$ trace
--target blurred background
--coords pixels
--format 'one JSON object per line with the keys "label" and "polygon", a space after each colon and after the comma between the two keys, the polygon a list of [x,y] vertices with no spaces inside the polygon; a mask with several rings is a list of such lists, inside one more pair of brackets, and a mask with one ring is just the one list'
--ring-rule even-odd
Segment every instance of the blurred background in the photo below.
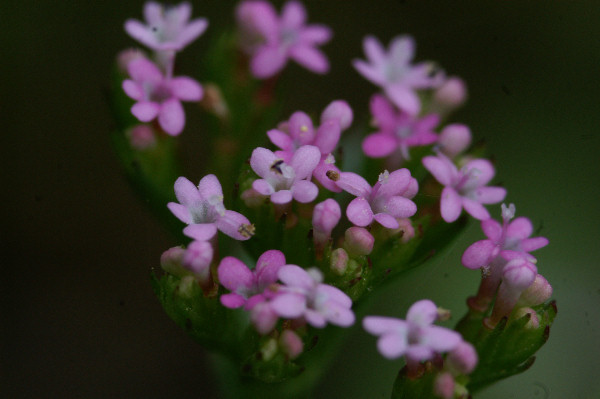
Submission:
{"label": "blurred background", "polygon": [[[4,0],[0,6],[2,62],[0,66],[1,166],[4,190],[2,211],[0,398],[143,398],[186,397],[219,398],[206,353],[166,316],[150,288],[149,271],[164,250],[176,244],[150,215],[127,184],[108,140],[113,125],[105,97],[111,65],[118,51],[136,45],[121,28],[126,18],[142,19],[142,1],[109,0],[98,2]],[[323,78],[291,65],[284,74],[297,77],[290,93],[296,108],[318,112],[333,99],[346,98],[357,113],[366,113],[369,96],[377,89],[358,75],[349,64],[352,58],[363,58],[362,37],[372,33],[386,43],[397,34],[410,33],[417,40],[417,60],[436,60],[449,74],[461,76],[469,86],[470,100],[451,120],[468,124],[477,139],[484,139],[496,163],[499,181],[509,190],[507,201],[516,203],[517,215],[528,216],[551,244],[537,253],[539,270],[553,285],[559,311],[549,339],[530,371],[497,384],[480,393],[476,398],[600,398],[600,247],[599,200],[600,8],[594,0],[571,2],[529,1],[525,2],[412,0],[328,1],[306,0],[310,21],[329,24],[336,36],[324,49],[332,61],[331,73]],[[484,238],[478,225],[474,222],[468,232],[432,263],[415,271],[376,299],[369,313],[403,317],[408,307],[417,299],[430,298],[459,317],[466,309],[465,298],[477,290],[479,275],[460,266],[460,255],[472,241]],[[401,361],[386,361],[375,351],[375,339],[357,327],[314,397],[387,398]],[[193,15],[210,19],[209,31],[177,58],[180,72],[204,80],[197,74],[207,42],[232,21],[233,1],[193,1]],[[200,130],[185,130],[182,138],[191,157],[203,157],[198,146]],[[496,217],[500,208],[489,207]]]}

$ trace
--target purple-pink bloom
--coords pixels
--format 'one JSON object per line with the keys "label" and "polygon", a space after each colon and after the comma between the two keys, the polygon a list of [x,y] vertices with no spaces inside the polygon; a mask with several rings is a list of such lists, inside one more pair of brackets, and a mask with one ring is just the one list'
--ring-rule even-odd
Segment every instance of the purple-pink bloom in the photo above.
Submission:
{"label": "purple-pink bloom", "polygon": [[409,151],[410,147],[430,145],[438,141],[438,136],[433,130],[439,123],[439,116],[432,114],[419,118],[402,110],[397,111],[393,105],[383,96],[379,95],[374,95],[371,100],[370,105],[371,112],[374,118],[375,124],[379,129],[378,131],[369,135],[363,140],[362,145],[363,151],[367,156],[376,158],[387,157],[398,151],[403,160],[410,160]]}
{"label": "purple-pink bloom", "polygon": [[283,284],[278,291],[276,296],[270,303],[272,309],[281,317],[292,319],[303,318],[314,327],[321,328],[329,323],[343,327],[349,327],[355,322],[355,316],[351,309],[352,301],[347,295],[337,288],[323,283],[323,275],[318,269],[314,268],[307,270],[295,265],[285,265],[279,269],[278,275],[279,279]]}
{"label": "purple-pink bloom", "polygon": [[456,221],[464,208],[466,212],[475,218],[481,220],[490,219],[490,214],[482,204],[490,204],[497,203],[503,200],[507,191],[501,187],[486,187],[495,174],[494,166],[486,159],[475,159],[470,161],[460,170],[444,155],[438,152],[438,156],[425,156],[422,161],[425,167],[441,184],[445,186],[441,194],[440,210],[442,218],[449,223]]}
{"label": "purple-pink bloom", "polygon": [[127,68],[131,79],[124,80],[122,87],[128,96],[137,101],[131,108],[132,114],[142,122],[149,122],[158,117],[159,124],[166,133],[174,136],[181,133],[185,124],[185,115],[181,101],[199,101],[203,95],[202,87],[198,82],[191,78],[183,76],[166,79],[156,65],[147,59],[139,58],[129,62]]}
{"label": "purple-pink bloom", "polygon": [[351,172],[344,172],[340,173],[336,183],[340,188],[357,197],[349,203],[346,212],[348,219],[357,226],[369,226],[374,219],[383,226],[390,229],[395,229],[399,227],[398,218],[404,218],[412,216],[416,213],[417,208],[414,202],[410,200],[418,190],[418,183],[411,175],[409,169],[403,168],[390,173],[386,171],[380,175],[377,182],[372,188],[366,180],[359,175]]}
{"label": "purple-pink bloom", "polygon": [[335,192],[342,191],[327,176],[327,172],[340,173],[339,169],[334,164],[335,160],[332,154],[338,144],[342,131],[351,125],[353,118],[353,112],[347,103],[342,100],[337,100],[330,103],[321,114],[321,125],[316,129],[311,119],[306,113],[299,111],[292,114],[288,121],[280,123],[278,127],[267,132],[270,141],[281,149],[274,153],[283,159],[285,163],[290,163],[295,151],[303,145],[314,145],[320,150],[321,156],[319,162],[313,172],[314,177],[326,188]]}
{"label": "purple-pink bloom", "polygon": [[191,5],[187,2],[180,3],[179,5],[167,6],[166,7],[158,3],[150,1],[144,5],[144,16],[146,24],[134,19],[127,20],[125,24],[125,31],[133,38],[152,49],[158,51],[180,51],[190,43],[200,36],[206,29],[208,25],[208,21],[204,18],[200,18],[189,21],[191,14]]}
{"label": "purple-pink bloom", "polygon": [[388,98],[399,108],[413,115],[419,114],[421,107],[421,102],[415,90],[435,88],[444,82],[443,73],[437,73],[432,76],[435,67],[430,63],[420,63],[414,65],[410,64],[414,56],[415,47],[414,40],[408,36],[400,36],[393,38],[387,51],[375,37],[367,36],[362,43],[368,61],[354,60],[353,65],[366,79],[381,87]]}
{"label": "purple-pink bloom", "polygon": [[367,332],[379,336],[377,346],[380,353],[388,359],[394,359],[405,355],[409,364],[431,359],[436,354],[451,351],[462,341],[460,334],[447,328],[431,325],[438,317],[438,311],[436,306],[431,300],[421,300],[413,304],[409,309],[405,320],[388,317],[370,316],[363,318],[363,326]]}
{"label": "purple-pink bloom", "polygon": [[236,13],[242,39],[242,48],[251,55],[250,69],[253,75],[261,80],[273,76],[283,69],[289,58],[313,72],[322,74],[329,71],[329,63],[325,55],[316,47],[329,41],[332,35],[331,29],[323,25],[306,25],[306,10],[300,2],[294,1],[288,1],[283,7],[280,18],[271,4],[265,1],[244,1],[238,6]]}
{"label": "purple-pink bloom", "polygon": [[250,164],[255,173],[262,178],[254,181],[252,186],[254,190],[263,195],[270,196],[271,202],[281,205],[289,203],[294,199],[299,202],[306,203],[313,201],[318,196],[318,187],[309,180],[320,159],[320,152],[317,147],[310,145],[304,145],[295,152],[289,164],[269,150],[261,147],[255,149],[251,155]]}
{"label": "purple-pink bloom", "polygon": [[258,258],[255,269],[251,270],[243,263],[236,258],[229,256],[222,259],[218,267],[218,275],[220,284],[232,292],[231,293],[222,295],[220,298],[222,304],[229,308],[237,308],[245,305],[249,302],[252,307],[256,306],[259,302],[264,302],[267,298],[263,294],[268,287],[276,282],[278,278],[277,274],[279,270],[285,263],[285,256],[281,251],[275,250],[268,250]]}
{"label": "purple-pink bloom", "polygon": [[529,238],[533,231],[533,227],[531,222],[528,218],[520,217],[510,221],[514,216],[515,208],[512,203],[508,208],[502,203],[502,224],[493,219],[488,219],[481,222],[481,227],[488,239],[478,241],[467,248],[462,257],[462,262],[465,267],[472,269],[477,269],[483,267],[488,266],[493,259],[499,256],[506,261],[521,257],[535,263],[535,258],[528,253],[548,245],[548,240],[544,237],[537,237]]}
{"label": "purple-pink bloom", "polygon": [[206,241],[214,237],[218,230],[229,236],[238,240],[247,240],[254,234],[254,227],[245,216],[237,212],[225,209],[223,202],[223,195],[221,185],[216,176],[211,174],[201,178],[198,188],[185,177],[179,177],[176,181],[174,186],[176,198],[180,203],[170,202],[167,206],[176,217],[188,225],[184,230],[184,234],[197,240]]}

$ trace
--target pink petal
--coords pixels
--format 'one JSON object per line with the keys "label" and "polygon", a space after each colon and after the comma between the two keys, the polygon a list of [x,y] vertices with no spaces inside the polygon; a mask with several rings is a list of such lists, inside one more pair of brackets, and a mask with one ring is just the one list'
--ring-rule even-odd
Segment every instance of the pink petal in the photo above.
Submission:
{"label": "pink petal", "polygon": [[437,319],[438,315],[437,307],[433,301],[427,299],[416,301],[410,308],[407,313],[406,320],[410,322],[414,323],[420,326],[429,326]]}
{"label": "pink petal", "polygon": [[200,180],[197,191],[204,199],[209,199],[214,196],[221,197],[223,196],[222,188],[220,183],[217,177],[213,173],[205,176]]}
{"label": "pink petal", "polygon": [[407,340],[405,336],[398,335],[398,334],[391,333],[381,336],[377,343],[377,346],[380,353],[385,357],[389,359],[394,359],[399,357],[403,355],[407,349]]}
{"label": "pink petal", "polygon": [[298,45],[300,46],[295,46],[290,49],[290,57],[298,63],[313,72],[320,74],[326,74],[329,70],[329,62],[325,55],[321,51],[307,45]]}
{"label": "pink petal", "polygon": [[203,90],[200,84],[195,80],[191,78],[182,76],[180,77],[176,77],[170,80],[169,86],[174,96],[184,101],[198,101],[202,99],[203,95]]}
{"label": "pink petal", "polygon": [[278,278],[278,271],[285,263],[285,256],[280,250],[268,250],[261,255],[258,259],[255,271],[258,284],[261,291],[269,285],[276,282]]}
{"label": "pink petal", "polygon": [[280,190],[270,195],[270,199],[273,203],[282,205],[291,202],[293,198],[292,192],[289,190]]}
{"label": "pink petal", "polygon": [[243,241],[250,239],[252,237],[248,233],[244,234],[240,232],[242,225],[248,226],[252,223],[243,215],[237,212],[229,210],[225,210],[225,215],[219,218],[215,223],[217,228],[222,232],[228,236],[238,240]]}
{"label": "pink petal", "polygon": [[413,216],[417,210],[416,204],[412,201],[406,198],[399,196],[393,196],[386,201],[385,208],[385,212],[397,218],[405,218]]}
{"label": "pink petal", "polygon": [[473,217],[479,220],[484,220],[490,218],[489,212],[479,202],[463,197],[462,200],[462,204],[466,212],[470,214]]}
{"label": "pink petal", "polygon": [[198,189],[191,181],[184,177],[179,177],[174,184],[174,189],[176,197],[179,203],[187,207],[192,206],[202,200],[202,197]]}
{"label": "pink petal", "polygon": [[409,169],[403,168],[394,171],[384,178],[385,180],[378,182],[378,188],[376,196],[379,198],[383,197],[387,197],[397,195],[402,195],[407,189],[412,179]]}
{"label": "pink petal", "polygon": [[312,290],[315,284],[314,279],[308,274],[306,270],[296,265],[288,265],[290,264],[282,266],[279,270],[278,275],[279,280],[288,286],[293,287],[299,287],[305,290]]}
{"label": "pink petal", "polygon": [[389,51],[390,63],[395,66],[399,66],[407,64],[413,59],[415,46],[414,41],[410,36],[398,36],[393,39],[389,46]]}
{"label": "pink petal", "polygon": [[366,197],[370,196],[371,192],[371,187],[367,181],[361,176],[352,172],[342,172],[339,179],[336,183],[341,189],[349,193],[358,197]]}
{"label": "pink petal", "polygon": [[244,1],[239,4],[236,10],[236,17],[241,26],[245,26],[252,31],[254,30],[263,36],[267,41],[276,36],[279,28],[279,23],[277,13],[271,4],[266,1]]}
{"label": "pink petal", "polygon": [[242,296],[236,293],[228,293],[230,294],[225,294],[221,295],[220,300],[223,305],[224,306],[228,308],[233,309],[241,307],[246,303],[246,299]]}
{"label": "pink petal", "polygon": [[301,27],[305,24],[306,18],[306,11],[304,7],[300,2],[294,1],[288,1],[283,7],[281,14],[281,20],[280,24],[287,29],[297,29]]}
{"label": "pink petal", "polygon": [[263,178],[267,176],[271,173],[271,167],[275,161],[279,160],[278,159],[273,152],[267,149],[260,147],[254,149],[251,156],[250,163],[251,167],[255,173]]}
{"label": "pink petal", "polygon": [[320,284],[317,288],[317,295],[324,294],[327,298],[327,302],[334,302],[345,308],[351,308],[352,302],[351,298],[339,289],[330,285],[324,284]]}
{"label": "pink petal", "polygon": [[295,293],[284,293],[274,298],[270,303],[270,305],[274,312],[278,314],[280,317],[289,318],[296,318],[302,316],[306,308],[306,299],[303,295]]}
{"label": "pink petal", "polygon": [[456,173],[456,169],[449,160],[438,157],[432,156],[427,156],[422,159],[423,166],[436,178],[436,180],[445,186],[451,186],[453,178]]}
{"label": "pink petal", "polygon": [[493,186],[494,187],[480,187],[476,189],[475,194],[477,197],[477,201],[483,204],[492,204],[500,202],[505,198],[507,192],[505,188],[501,187],[497,187]]}
{"label": "pink petal", "polygon": [[369,135],[363,140],[362,145],[363,152],[369,157],[375,158],[379,158],[386,157],[393,153],[398,147],[397,139],[393,136],[386,133],[378,132]]}
{"label": "pink petal", "polygon": [[304,145],[295,152],[290,164],[295,172],[295,180],[305,179],[311,176],[313,172],[320,160],[321,154],[318,148],[311,145]]}
{"label": "pink petal", "polygon": [[267,132],[267,135],[272,143],[278,147],[283,150],[293,150],[293,141],[288,134],[276,129],[272,129]]}
{"label": "pink petal", "polygon": [[323,315],[316,311],[311,309],[306,309],[303,315],[307,322],[314,327],[318,328],[322,328],[326,326],[327,322],[326,318]]}
{"label": "pink petal", "polygon": [[327,163],[321,160],[313,172],[313,175],[318,182],[324,187],[329,190],[333,192],[341,192],[342,190],[335,182],[327,177],[327,171],[334,171],[339,175],[340,171],[335,165]]}
{"label": "pink petal", "polygon": [[462,209],[462,199],[456,191],[451,187],[445,187],[442,192],[441,195],[440,209],[442,218],[447,222],[451,223],[457,220],[461,213]]}
{"label": "pink petal", "polygon": [[153,102],[147,102],[141,101],[133,105],[131,109],[132,114],[142,122],[148,122],[153,120],[159,113],[160,107],[157,103]]}
{"label": "pink petal", "polygon": [[177,38],[178,49],[181,49],[202,35],[208,26],[208,21],[204,18],[199,18],[192,21],[188,24],[185,27],[179,34]]}
{"label": "pink petal", "polygon": [[323,111],[320,120],[322,124],[329,120],[338,120],[341,130],[345,130],[352,124],[353,118],[353,112],[349,105],[346,101],[342,100],[333,100]]}
{"label": "pink petal", "polygon": [[185,116],[183,108],[180,102],[176,99],[172,98],[162,103],[158,118],[159,123],[166,133],[175,136],[181,133],[185,124]]}
{"label": "pink petal", "polygon": [[223,258],[219,264],[217,272],[218,272],[219,283],[230,291],[238,291],[238,289],[251,289],[254,284],[254,277],[252,273],[245,264],[236,258],[229,256]]}
{"label": "pink petal", "polygon": [[462,264],[466,267],[470,269],[477,269],[482,267],[488,265],[491,257],[495,249],[496,249],[496,245],[490,240],[482,240],[474,243],[470,245],[464,253],[461,260]]}
{"label": "pink petal", "polygon": [[157,84],[163,80],[163,75],[159,68],[155,64],[149,60],[145,58],[138,58],[128,63],[127,68],[129,74],[134,81],[141,83],[148,83]]}
{"label": "pink petal", "polygon": [[184,227],[183,233],[187,236],[196,240],[201,241],[207,241],[214,237],[217,232],[217,226],[213,223],[204,223],[202,224],[191,224],[185,228]]}
{"label": "pink petal", "polygon": [[499,222],[495,220],[490,218],[481,222],[481,227],[485,235],[491,240],[495,242],[500,241],[502,234],[502,227]]}
{"label": "pink petal", "polygon": [[352,60],[352,64],[357,71],[364,77],[368,80],[377,85],[381,85],[385,84],[385,78],[382,72],[378,69],[362,60]]}
{"label": "pink petal", "polygon": [[371,209],[370,205],[367,200],[363,197],[358,197],[351,201],[348,206],[346,210],[346,214],[348,218],[351,222],[357,226],[363,227],[368,225],[372,223],[373,217],[373,213]]}
{"label": "pink petal", "polygon": [[363,328],[368,332],[374,335],[381,335],[386,333],[395,332],[402,333],[407,331],[406,322],[403,320],[388,317],[372,316],[368,316],[363,319]]}
{"label": "pink petal", "polygon": [[154,25],[162,23],[163,19],[163,12],[164,10],[162,5],[153,1],[150,1],[144,4],[143,13],[146,22],[150,25]]}
{"label": "pink petal", "polygon": [[377,125],[383,130],[388,131],[392,131],[396,130],[398,122],[397,112],[391,103],[384,96],[379,94],[374,94],[371,98],[369,106],[371,113],[375,119]]}
{"label": "pink petal", "polygon": [[127,33],[134,39],[151,48],[154,48],[158,43],[154,34],[148,27],[139,21],[130,19],[125,22],[124,28]]}
{"label": "pink petal", "polygon": [[527,238],[521,241],[521,249],[524,251],[528,252],[536,250],[545,246],[549,243],[548,239],[544,237],[535,237],[533,238]]}
{"label": "pink petal", "polygon": [[262,179],[256,179],[252,184],[252,188],[260,194],[268,196],[272,195],[275,192],[274,189],[266,180]]}
{"label": "pink petal", "polygon": [[341,135],[341,129],[339,121],[335,119],[328,120],[323,122],[316,132],[316,136],[313,144],[319,148],[321,154],[327,154],[332,153],[337,145]]}
{"label": "pink petal", "polygon": [[531,222],[528,218],[522,217],[518,217],[509,223],[506,232],[507,237],[519,239],[523,239],[527,238],[531,235],[533,231],[533,227]]}
{"label": "pink petal", "polygon": [[307,180],[300,180],[295,182],[291,189],[293,198],[297,201],[301,203],[308,203],[312,201],[317,197],[318,193],[318,187],[313,183]]}
{"label": "pink petal", "polygon": [[187,207],[178,203],[170,202],[167,205],[168,208],[178,219],[187,224],[189,224],[193,222],[192,217]]}
{"label": "pink petal", "polygon": [[122,86],[123,89],[128,96],[135,100],[140,101],[145,97],[145,93],[142,86],[132,80],[127,80],[123,81]]}
{"label": "pink petal", "polygon": [[380,224],[385,227],[389,229],[395,229],[399,227],[399,224],[397,220],[392,216],[388,214],[384,213],[379,213],[374,215],[374,219]]}
{"label": "pink petal", "polygon": [[331,39],[332,35],[331,29],[326,26],[314,24],[314,25],[307,26],[302,29],[299,34],[299,41],[310,44],[314,45],[318,45],[323,44],[327,42]]}
{"label": "pink petal", "polygon": [[386,52],[384,48],[381,44],[378,39],[372,36],[366,36],[363,41],[363,48],[368,60],[371,64],[378,65],[385,63],[387,61],[387,57]]}
{"label": "pink petal", "polygon": [[407,359],[418,362],[431,359],[434,355],[433,350],[427,346],[417,344],[413,344],[408,347],[405,355]]}
{"label": "pink petal", "polygon": [[348,327],[354,324],[355,320],[355,315],[351,310],[336,303],[330,303],[325,311],[325,315],[328,321],[332,324],[342,327]]}
{"label": "pink petal", "polygon": [[418,115],[420,111],[421,107],[420,99],[413,90],[403,84],[398,84],[384,87],[384,92],[396,106],[407,113],[411,115]]}
{"label": "pink petal", "polygon": [[254,76],[260,79],[264,79],[272,76],[279,72],[284,66],[287,60],[286,54],[283,49],[278,46],[270,45],[265,45],[258,49],[252,59],[250,65],[252,73]]}
{"label": "pink petal", "polygon": [[[493,178],[495,174],[495,170],[491,162],[487,160],[483,159],[476,159],[467,163],[464,168],[465,173],[474,173],[475,179],[473,179],[473,183],[469,182],[469,187],[471,186],[478,187],[486,185]],[[474,172],[468,172],[472,170]]]}

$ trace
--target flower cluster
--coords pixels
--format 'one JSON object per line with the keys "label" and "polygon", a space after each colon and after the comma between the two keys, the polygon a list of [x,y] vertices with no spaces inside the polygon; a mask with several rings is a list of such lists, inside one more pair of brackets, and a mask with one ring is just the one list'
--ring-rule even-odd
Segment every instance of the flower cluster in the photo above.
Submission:
{"label": "flower cluster", "polygon": [[[304,355],[323,336],[356,323],[355,308],[382,283],[425,261],[459,234],[468,215],[479,221],[487,238],[469,245],[461,260],[464,267],[483,270],[478,294],[468,299],[469,315],[453,330],[432,324],[450,315],[427,298],[410,306],[405,319],[369,315],[361,321],[365,331],[378,336],[377,349],[386,359],[406,358],[406,367],[398,380],[428,381],[423,375],[435,373],[430,391],[442,398],[462,397],[472,377],[476,384],[491,383],[476,373],[503,374],[519,369],[526,359],[495,365],[492,358],[480,359],[479,353],[496,353],[484,347],[492,341],[480,339],[494,329],[498,338],[507,321],[528,317],[527,331],[550,325],[550,317],[540,320],[541,306],[553,294],[549,282],[537,272],[536,259],[529,253],[548,244],[545,237],[530,237],[534,230],[529,218],[514,218],[515,206],[502,204],[502,223],[492,219],[485,205],[501,203],[508,193],[505,188],[491,185],[496,169],[490,160],[468,153],[472,138],[470,128],[460,123],[445,123],[450,112],[466,100],[466,87],[460,78],[448,77],[431,62],[413,63],[416,43],[408,36],[394,37],[387,49],[371,35],[362,42],[367,60],[353,60],[357,72],[382,90],[370,98],[371,127],[363,132],[360,159],[344,160],[348,129],[353,129],[354,111],[346,100],[331,101],[314,120],[308,112],[299,110],[254,130],[254,121],[264,119],[275,109],[253,100],[272,86],[290,58],[319,75],[328,72],[329,62],[318,46],[331,40],[332,30],[322,25],[306,25],[306,11],[299,1],[287,1],[280,14],[265,0],[244,0],[236,7],[237,33],[234,44],[222,39],[214,54],[234,54],[222,71],[233,71],[224,81],[213,75],[205,86],[186,76],[173,76],[175,55],[202,34],[209,24],[204,18],[191,20],[191,6],[187,3],[166,7],[150,1],[144,7],[145,22],[127,20],[125,32],[155,52],[151,57],[136,50],[120,54],[122,92],[135,101],[129,111],[137,120],[157,124],[128,124],[123,129],[138,167],[133,178],[176,217],[185,225],[177,232],[187,244],[166,250],[160,259],[165,276],[155,278],[155,288],[167,312],[201,342],[221,351],[240,365],[240,373],[266,382],[284,382],[307,368],[314,357]],[[202,98],[219,122],[206,124],[216,131],[206,137],[206,171],[197,185],[173,170],[175,152],[155,135],[155,129],[176,137],[185,127],[185,114],[180,101],[198,101]],[[406,397],[413,397],[415,386],[408,383]]]}

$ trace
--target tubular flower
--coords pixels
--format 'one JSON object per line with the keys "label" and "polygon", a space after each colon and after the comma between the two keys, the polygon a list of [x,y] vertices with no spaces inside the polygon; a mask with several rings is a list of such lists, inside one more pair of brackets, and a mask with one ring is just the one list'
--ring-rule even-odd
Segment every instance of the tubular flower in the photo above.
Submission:
{"label": "tubular flower", "polygon": [[491,204],[503,201],[507,191],[501,187],[487,187],[486,184],[494,177],[495,171],[493,165],[486,159],[475,159],[470,161],[459,171],[452,161],[442,154],[436,156],[428,156],[423,158],[422,162],[426,169],[445,187],[441,194],[440,210],[442,218],[449,223],[456,221],[464,208],[466,212],[475,218],[481,220],[490,219],[490,214],[481,204]]}
{"label": "tubular flower", "polygon": [[206,29],[208,25],[208,21],[204,18],[200,18],[189,21],[191,14],[191,6],[188,2],[184,2],[178,5],[166,7],[158,3],[150,1],[144,5],[144,15],[146,24],[134,19],[127,20],[125,24],[125,31],[133,38],[152,49],[158,51],[180,51],[190,43],[199,37]]}
{"label": "tubular flower", "polygon": [[322,25],[306,25],[306,11],[303,5],[296,1],[290,1],[284,4],[280,18],[271,4],[265,1],[244,1],[238,6],[236,14],[242,37],[242,47],[251,57],[250,68],[252,73],[256,78],[265,79],[273,76],[282,70],[290,58],[313,72],[322,74],[329,71],[329,62],[322,52],[315,47],[329,41],[332,35],[331,29]]}
{"label": "tubular flower", "polygon": [[175,193],[179,203],[171,202],[166,205],[176,217],[188,225],[184,230],[184,234],[197,240],[204,241],[212,239],[218,230],[231,237],[238,240],[248,240],[254,233],[254,227],[244,215],[234,211],[226,210],[223,204],[223,195],[221,186],[216,176],[211,174],[203,177],[197,187],[185,177],[179,177],[175,183]]}
{"label": "tubular flower", "polygon": [[434,88],[442,84],[444,80],[443,73],[431,74],[434,69],[432,63],[421,63],[414,65],[410,64],[414,56],[415,47],[414,40],[408,36],[399,36],[392,39],[387,52],[379,41],[374,36],[367,36],[362,43],[368,61],[354,60],[353,64],[360,74],[373,83],[381,87],[388,98],[399,108],[412,115],[419,114],[421,107],[420,99],[414,90]]}

